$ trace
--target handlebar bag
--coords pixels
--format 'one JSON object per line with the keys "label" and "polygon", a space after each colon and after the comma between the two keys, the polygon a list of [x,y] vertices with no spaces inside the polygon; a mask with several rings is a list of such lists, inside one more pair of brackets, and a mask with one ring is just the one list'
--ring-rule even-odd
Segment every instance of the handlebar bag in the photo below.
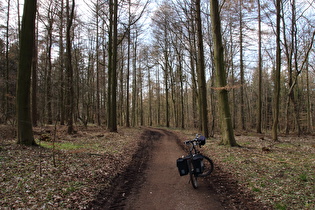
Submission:
{"label": "handlebar bag", "polygon": [[182,176],[187,175],[189,171],[188,167],[187,158],[178,158],[176,162],[177,164],[178,169],[180,176]]}
{"label": "handlebar bag", "polygon": [[201,154],[198,154],[194,155],[192,159],[192,163],[194,168],[194,171],[195,175],[202,174],[204,169],[203,160],[203,156]]}
{"label": "handlebar bag", "polygon": [[198,139],[199,141],[199,145],[205,145],[206,141],[206,138],[204,136],[200,136]]}

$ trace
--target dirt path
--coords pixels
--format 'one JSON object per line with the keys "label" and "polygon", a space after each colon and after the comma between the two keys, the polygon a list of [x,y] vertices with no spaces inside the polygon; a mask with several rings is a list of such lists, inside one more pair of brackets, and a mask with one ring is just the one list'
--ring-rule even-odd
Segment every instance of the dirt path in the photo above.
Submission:
{"label": "dirt path", "polygon": [[252,195],[239,186],[237,182],[230,173],[221,170],[221,166],[215,163],[215,168],[210,177],[202,178],[198,179],[198,190],[193,189],[188,176],[180,177],[176,166],[176,159],[185,154],[182,147],[178,144],[179,140],[177,135],[169,131],[155,128],[144,128],[140,140],[140,146],[137,152],[133,156],[131,162],[124,171],[113,178],[111,186],[101,190],[94,200],[89,203],[88,209],[125,209],[129,210],[140,209],[148,209],[152,210],[156,209],[169,210],[202,209],[213,210],[230,209],[253,210],[272,209],[256,200]]}
{"label": "dirt path", "polygon": [[188,176],[180,177],[177,170],[176,163],[176,159],[184,154],[185,154],[176,141],[176,136],[172,133],[164,130],[156,129],[150,129],[150,134],[154,136],[160,136],[153,142],[153,149],[151,153],[151,157],[147,160],[148,164],[147,168],[144,173],[144,180],[139,189],[134,188],[128,197],[125,204],[124,209],[165,209],[163,210],[171,209],[175,210],[194,209],[216,209],[214,210],[224,209],[221,205],[213,191],[212,192],[206,183],[199,179],[199,186],[197,190],[193,189],[191,183],[188,183],[189,178]]}

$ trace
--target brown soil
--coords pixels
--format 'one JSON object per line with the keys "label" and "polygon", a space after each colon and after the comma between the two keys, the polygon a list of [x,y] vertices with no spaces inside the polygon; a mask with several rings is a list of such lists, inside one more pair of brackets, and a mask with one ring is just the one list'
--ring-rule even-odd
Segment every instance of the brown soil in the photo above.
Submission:
{"label": "brown soil", "polygon": [[205,179],[198,179],[199,189],[193,189],[188,176],[180,177],[177,170],[176,163],[176,159],[186,153],[181,146],[181,141],[176,134],[162,129],[146,128],[141,138],[141,145],[139,149],[133,157],[132,164],[128,167],[126,171],[120,174],[115,178],[111,188],[102,190],[97,197],[89,206],[90,209],[187,209],[213,209],[217,210],[222,209],[271,209],[258,202],[250,195],[241,189],[235,180],[233,180],[229,174],[220,170],[220,167],[216,166],[212,175]]}

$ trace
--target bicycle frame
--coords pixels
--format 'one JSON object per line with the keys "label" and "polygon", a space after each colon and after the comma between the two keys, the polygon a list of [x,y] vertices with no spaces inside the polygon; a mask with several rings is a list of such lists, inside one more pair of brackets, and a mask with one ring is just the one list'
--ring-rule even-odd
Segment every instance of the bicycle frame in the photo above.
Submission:
{"label": "bicycle frame", "polygon": [[[186,144],[184,145],[190,145],[189,150],[190,155],[197,154],[201,153],[200,152],[196,147],[198,144],[197,145],[198,140],[198,136],[197,135],[199,134],[197,134],[195,139],[183,142]],[[193,152],[194,150],[194,154]]]}
{"label": "bicycle frame", "polygon": [[[198,150],[197,146],[201,147],[201,146],[205,144],[205,138],[199,134],[197,134],[195,138],[193,140],[185,141],[184,144],[189,147],[189,154],[185,157],[183,156],[177,160],[177,166],[179,170],[180,175],[183,176],[189,174],[190,178],[190,181],[195,189],[198,187],[197,177],[204,177],[210,175],[213,170],[213,161],[208,157],[204,155]],[[184,162],[187,161],[186,163]],[[187,168],[184,167],[186,166]]]}

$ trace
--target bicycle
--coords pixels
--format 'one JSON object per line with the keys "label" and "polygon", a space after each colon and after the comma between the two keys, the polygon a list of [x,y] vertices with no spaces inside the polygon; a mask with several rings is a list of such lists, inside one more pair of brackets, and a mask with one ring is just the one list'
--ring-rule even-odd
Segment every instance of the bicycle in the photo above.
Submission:
{"label": "bicycle", "polygon": [[211,174],[213,170],[214,166],[213,161],[208,157],[200,153],[200,152],[197,147],[198,145],[201,149],[201,146],[205,144],[205,137],[200,134],[196,134],[196,135],[195,139],[187,141],[184,142],[185,145],[189,146],[189,153],[187,156],[180,158],[177,159],[177,166],[181,177],[182,176],[189,174],[190,178],[190,182],[191,182],[193,187],[196,189],[198,186],[197,178],[200,177],[205,177]]}

